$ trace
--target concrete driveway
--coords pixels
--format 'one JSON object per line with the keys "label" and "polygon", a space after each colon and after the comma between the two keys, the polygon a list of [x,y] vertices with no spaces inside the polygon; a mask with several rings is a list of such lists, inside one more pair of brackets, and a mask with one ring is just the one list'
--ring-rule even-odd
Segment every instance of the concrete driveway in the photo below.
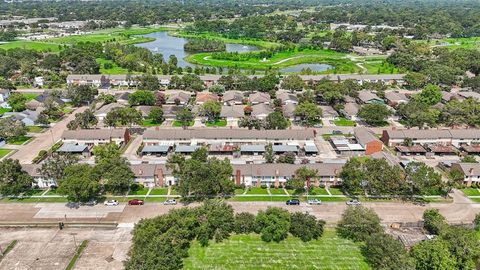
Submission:
{"label": "concrete driveway", "polygon": [[75,118],[75,114],[85,111],[89,107],[86,106],[78,108],[69,115],[57,123],[52,127],[48,130],[40,134],[34,138],[34,140],[20,148],[20,149],[10,157],[13,159],[18,159],[21,164],[31,164],[33,159],[37,156],[40,150],[48,150],[54,144],[61,139],[61,136],[64,130],[67,130],[67,124]]}

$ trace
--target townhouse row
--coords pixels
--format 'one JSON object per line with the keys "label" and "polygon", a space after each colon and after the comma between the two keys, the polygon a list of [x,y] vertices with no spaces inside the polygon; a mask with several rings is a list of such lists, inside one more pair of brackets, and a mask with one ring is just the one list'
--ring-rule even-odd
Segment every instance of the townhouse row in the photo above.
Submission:
{"label": "townhouse row", "polygon": [[[91,85],[97,87],[135,86],[138,84],[138,79],[141,75],[114,74],[114,75],[71,74],[67,76],[66,81],[67,85]],[[353,74],[337,74],[335,75],[332,74],[328,75],[299,75],[306,82],[317,82],[323,79],[334,81],[355,80],[360,83],[367,82],[383,82],[387,84],[404,84],[404,74],[381,74],[375,75]],[[203,75],[199,78],[208,86],[214,84],[223,76],[221,75]],[[160,84],[165,86],[169,84],[172,76],[175,75],[157,75]],[[262,77],[262,75],[250,75],[249,78]]]}
{"label": "townhouse row", "polygon": [[[317,171],[318,175],[315,179],[311,179],[311,184],[316,186],[333,185],[337,185],[341,183],[341,179],[339,177],[343,164],[339,163],[315,163],[313,164],[243,164],[239,165],[233,164],[231,179],[236,185],[255,186],[260,186],[265,185],[279,187],[283,185],[295,176],[295,171],[304,166]],[[177,184],[178,179],[172,175],[172,171],[164,164],[131,164],[131,169],[135,176],[134,181],[147,187],[158,187],[169,186]],[[35,164],[24,164],[23,169],[34,178],[35,184],[40,188],[46,188],[57,185],[56,179],[46,179],[40,172],[41,165]]]}

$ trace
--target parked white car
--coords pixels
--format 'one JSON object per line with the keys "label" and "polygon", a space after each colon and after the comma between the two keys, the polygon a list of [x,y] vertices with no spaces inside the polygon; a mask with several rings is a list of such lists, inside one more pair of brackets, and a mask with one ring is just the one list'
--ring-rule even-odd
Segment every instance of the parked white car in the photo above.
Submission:
{"label": "parked white car", "polygon": [[358,200],[354,199],[352,200],[350,200],[345,203],[348,205],[361,205],[361,204]]}
{"label": "parked white car", "polygon": [[167,200],[162,204],[167,205],[176,205],[177,203],[178,202],[174,199],[169,199]]}
{"label": "parked white car", "polygon": [[117,200],[107,200],[109,201],[105,201],[104,204],[106,206],[117,206],[119,204]]}
{"label": "parked white car", "polygon": [[306,202],[310,205],[321,205],[321,200],[315,199],[310,199]]}

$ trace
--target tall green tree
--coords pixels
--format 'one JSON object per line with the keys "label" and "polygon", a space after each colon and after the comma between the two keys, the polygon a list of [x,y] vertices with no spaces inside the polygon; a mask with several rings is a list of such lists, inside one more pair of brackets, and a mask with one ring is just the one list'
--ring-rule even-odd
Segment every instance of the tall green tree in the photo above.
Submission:
{"label": "tall green tree", "polygon": [[67,129],[74,130],[79,128],[82,129],[88,129],[94,127],[98,122],[98,121],[93,112],[91,109],[88,109],[83,112],[77,113],[75,115],[75,119],[71,120],[67,125]]}
{"label": "tall green tree", "polygon": [[58,191],[61,195],[66,195],[69,201],[78,202],[86,202],[99,196],[101,189],[100,179],[100,175],[96,172],[92,166],[85,164],[77,164],[69,166],[65,169],[64,174],[64,178],[60,181]]}
{"label": "tall green tree", "polygon": [[405,249],[401,243],[388,234],[382,233],[377,233],[368,237],[362,250],[362,253],[365,257],[367,262],[373,269],[384,270],[396,270],[400,269],[405,270],[415,269],[415,268]]}
{"label": "tall green tree", "polygon": [[301,91],[304,89],[305,85],[304,81],[302,79],[299,75],[293,74],[294,75],[289,75],[282,80],[281,87],[284,89],[291,91]]}
{"label": "tall green tree", "polygon": [[18,160],[6,159],[0,162],[0,194],[4,196],[17,195],[28,190],[32,187],[33,182],[33,178],[28,175],[22,168]]}
{"label": "tall green tree", "polygon": [[183,109],[177,112],[176,116],[176,120],[181,123],[183,128],[185,128],[190,125],[191,122],[193,121],[194,117],[191,111],[186,108]]}
{"label": "tall green tree", "polygon": [[260,210],[257,215],[255,220],[256,226],[256,232],[260,234],[263,241],[268,242],[274,241],[275,242],[279,242],[287,238],[290,227],[290,215],[288,211],[284,209],[276,207],[268,207],[266,211]]}
{"label": "tall green tree", "polygon": [[172,169],[172,173],[178,180],[178,192],[187,200],[197,200],[199,201],[215,197],[228,197],[234,195],[234,184],[230,178],[232,174],[232,168],[228,159],[220,160],[216,158],[209,158],[205,160],[195,158],[185,159],[183,156],[175,155],[168,159],[168,167]]}
{"label": "tall green tree", "polygon": [[156,100],[154,93],[152,91],[144,90],[138,90],[133,93],[131,93],[128,97],[128,101],[131,106],[135,106],[142,105],[152,106],[155,104]]}
{"label": "tall green tree", "polygon": [[265,128],[267,129],[271,129],[275,130],[280,129],[285,129],[288,127],[289,123],[287,119],[285,118],[281,112],[276,111],[274,112],[273,112],[268,115],[267,116],[265,120]]}
{"label": "tall green tree", "polygon": [[436,86],[437,85],[428,84],[420,93],[414,96],[414,99],[419,102],[430,106],[434,105],[440,102],[442,97],[441,91],[440,87]]}
{"label": "tall green tree", "polygon": [[306,102],[298,105],[295,109],[294,114],[298,117],[299,117],[303,125],[308,126],[313,126],[318,123],[320,122],[322,115],[322,109],[313,103],[311,102]]}
{"label": "tall green tree", "polygon": [[220,102],[214,101],[209,100],[200,106],[200,114],[203,116],[207,117],[207,120],[210,121],[215,121],[219,117],[221,110],[221,106]]}
{"label": "tall green tree", "polygon": [[153,123],[157,124],[161,124],[164,120],[163,116],[163,112],[162,108],[159,107],[155,107],[151,109],[148,115],[148,118],[152,120]]}
{"label": "tall green tree", "polygon": [[12,109],[12,110],[17,112],[22,111],[26,109],[26,105],[27,99],[24,95],[20,93],[14,92],[15,93],[11,93],[7,99],[8,104],[9,104]]}
{"label": "tall green tree", "polygon": [[358,242],[364,241],[368,239],[371,235],[377,233],[381,233],[383,230],[380,224],[380,219],[376,213],[371,209],[361,206],[349,206],[342,215],[342,219],[338,223],[336,229],[339,236]]}
{"label": "tall green tree", "polygon": [[79,106],[85,104],[90,104],[98,93],[98,90],[92,87],[93,86],[84,85],[80,85],[78,86],[73,86],[67,89],[67,97],[71,99],[72,104],[75,106]]}
{"label": "tall green tree", "polygon": [[299,212],[291,213],[290,219],[290,223],[291,223],[289,232],[294,236],[299,237],[302,241],[306,242],[320,238],[322,236],[324,229],[325,221],[321,220],[317,220],[316,217],[310,214],[306,213]]}
{"label": "tall green tree", "polygon": [[63,179],[65,175],[64,174],[66,168],[71,165],[78,163],[79,159],[77,156],[69,154],[52,154],[43,162],[39,171],[42,176],[46,179],[50,179],[59,180]]}
{"label": "tall green tree", "polygon": [[385,106],[386,105],[373,103],[374,104],[368,104],[361,106],[361,107],[357,115],[362,119],[368,124],[372,126],[381,126],[385,125],[387,118],[392,115],[392,112]]}
{"label": "tall green tree", "polygon": [[433,240],[423,241],[413,246],[411,250],[410,255],[414,260],[415,265],[415,269],[420,270],[452,270],[456,269],[456,260],[452,256],[449,250],[448,243],[441,239],[435,239]]}

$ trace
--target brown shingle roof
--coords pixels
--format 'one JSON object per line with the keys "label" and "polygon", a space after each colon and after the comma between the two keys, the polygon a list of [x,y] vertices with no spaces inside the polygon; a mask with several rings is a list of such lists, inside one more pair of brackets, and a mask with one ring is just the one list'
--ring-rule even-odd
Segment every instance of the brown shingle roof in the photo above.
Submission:
{"label": "brown shingle roof", "polygon": [[63,140],[67,139],[78,140],[96,140],[94,139],[103,140],[108,140],[114,138],[124,138],[124,135],[127,129],[84,129],[82,130],[67,130],[63,132],[62,137]]}

